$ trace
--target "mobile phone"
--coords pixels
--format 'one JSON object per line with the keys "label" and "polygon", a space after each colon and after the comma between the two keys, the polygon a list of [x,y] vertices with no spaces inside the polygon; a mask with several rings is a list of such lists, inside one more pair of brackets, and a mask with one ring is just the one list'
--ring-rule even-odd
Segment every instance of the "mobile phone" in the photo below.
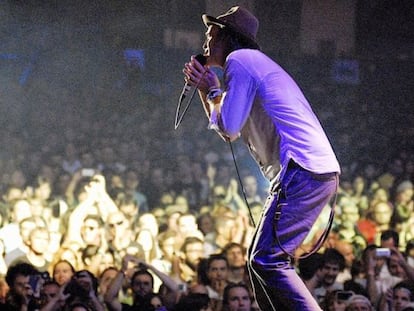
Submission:
{"label": "mobile phone", "polygon": [[178,290],[181,292],[186,292],[187,290],[187,284],[183,283],[179,283],[181,284],[178,284]]}
{"label": "mobile phone", "polygon": [[351,291],[340,291],[336,292],[336,300],[345,301],[346,301],[354,295],[355,294]]}
{"label": "mobile phone", "polygon": [[95,175],[95,170],[91,168],[83,168],[81,171],[81,175],[84,177],[91,177]]}
{"label": "mobile phone", "polygon": [[375,256],[378,258],[385,257],[390,257],[391,253],[391,250],[388,248],[376,248],[375,252]]}
{"label": "mobile phone", "polygon": [[36,292],[38,288],[38,282],[40,281],[41,277],[40,275],[30,275],[29,280],[29,284],[31,288],[34,291],[32,292]]}

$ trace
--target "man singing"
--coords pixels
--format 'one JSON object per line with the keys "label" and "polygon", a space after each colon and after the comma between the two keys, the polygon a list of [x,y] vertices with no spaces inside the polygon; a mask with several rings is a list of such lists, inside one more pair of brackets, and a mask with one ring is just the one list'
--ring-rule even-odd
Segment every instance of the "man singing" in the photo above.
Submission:
{"label": "man singing", "polygon": [[[207,62],[203,67],[193,56],[184,69],[185,79],[188,84],[197,87],[211,128],[227,141],[232,141],[241,136],[264,174],[271,182],[270,192],[249,250],[248,262],[250,275],[258,304],[263,311],[276,310],[321,310],[293,268],[290,260],[296,249],[300,246],[324,207],[335,197],[340,169],[338,162],[324,131],[306,99],[293,79],[276,63],[260,51],[256,38],[258,27],[258,20],[252,13],[241,7],[236,6],[216,18],[206,15],[201,16],[207,28],[204,49]],[[223,85],[211,69],[214,65],[224,69]]]}

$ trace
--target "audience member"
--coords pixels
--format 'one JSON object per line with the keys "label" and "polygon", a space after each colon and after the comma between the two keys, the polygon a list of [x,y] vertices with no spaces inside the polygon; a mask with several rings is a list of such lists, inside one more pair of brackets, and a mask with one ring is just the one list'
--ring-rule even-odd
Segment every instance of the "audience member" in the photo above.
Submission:
{"label": "audience member", "polygon": [[69,294],[66,300],[66,304],[82,303],[92,310],[99,311],[104,311],[104,305],[100,301],[98,297],[98,280],[92,273],[87,270],[80,270],[75,273],[69,283],[68,282],[65,286],[64,294]]}
{"label": "audience member", "polygon": [[345,311],[345,310],[347,306],[347,302],[354,294],[355,293],[341,290],[334,290],[329,292],[328,292],[325,298],[323,309],[325,311]]}
{"label": "audience member", "polygon": [[409,226],[411,225],[410,220],[412,217],[414,210],[414,202],[413,198],[414,194],[414,190],[413,183],[409,180],[405,180],[399,184],[396,188],[396,192],[394,202],[394,208],[392,217],[390,225],[400,234],[402,245],[402,247],[405,247],[406,241],[406,236],[409,231],[411,231]]}
{"label": "audience member", "polygon": [[[62,307],[64,303],[60,304],[56,302],[58,296],[61,288],[59,284],[52,280],[51,280],[44,283],[40,291],[40,302],[39,304],[40,310],[44,311],[49,310],[50,305],[56,306],[56,310],[57,310]],[[47,307],[45,307],[49,304],[51,304]]]}
{"label": "audience member", "polygon": [[211,308],[210,304],[210,300],[207,294],[201,293],[190,293],[190,294],[182,296],[176,305],[174,309],[174,311],[190,311],[188,310],[197,311],[213,311]]}
{"label": "audience member", "polygon": [[222,302],[223,306],[221,310],[224,311],[252,311],[252,297],[248,287],[246,285],[242,284],[229,283],[225,288],[223,294],[223,298]]}
{"label": "audience member", "polygon": [[121,211],[117,210],[110,213],[108,216],[106,224],[107,226],[107,233],[108,245],[115,255],[115,261],[118,265],[121,261],[123,256],[127,255],[127,249],[132,243],[136,241],[135,233],[130,229],[129,221]]}
{"label": "audience member", "polygon": [[405,280],[395,284],[392,288],[389,288],[386,293],[383,294],[377,311],[400,311],[409,306],[414,300],[414,284],[413,280]]}
{"label": "audience member", "polygon": [[197,282],[197,275],[198,267],[202,258],[204,258],[204,245],[203,241],[196,237],[187,237],[182,245],[179,253],[175,255],[173,262],[172,271],[172,275],[183,282],[190,283]]}
{"label": "audience member", "polygon": [[98,297],[101,302],[104,302],[104,297],[108,289],[108,288],[117,275],[118,273],[118,269],[114,267],[108,267],[100,273],[98,280]]}
{"label": "audience member", "polygon": [[248,204],[251,204],[257,202],[264,202],[262,195],[259,191],[258,182],[256,176],[252,175],[247,175],[243,177],[242,181],[244,188],[244,193],[246,197]]}
{"label": "audience member", "polygon": [[334,230],[338,232],[340,239],[352,244],[355,249],[360,251],[366,247],[366,240],[361,232],[360,233],[359,225],[361,225],[361,221],[360,212],[357,205],[354,201],[347,197],[340,197],[337,204],[341,212],[336,218],[337,226]]}
{"label": "audience member", "polygon": [[36,227],[30,231],[30,235],[28,236],[28,240],[23,242],[28,246],[27,253],[23,255],[16,258],[10,265],[17,262],[26,262],[31,264],[38,270],[43,272],[48,270],[49,264],[47,251],[49,246],[50,238],[49,232],[46,227]]}
{"label": "audience member", "polygon": [[57,261],[52,267],[53,269],[51,274],[54,281],[60,286],[62,286],[70,281],[76,271],[72,264],[69,261],[65,260],[60,260],[62,261]]}
{"label": "audience member", "polygon": [[[8,268],[6,276],[6,281],[9,287],[9,290],[6,296],[6,302],[1,306],[0,304],[2,310],[29,310],[36,305],[36,301],[35,296],[40,290],[38,282],[35,283],[30,280],[39,275],[39,273],[32,264],[24,263],[18,263]],[[40,280],[36,278],[35,279]]]}
{"label": "audience member", "polygon": [[362,295],[353,295],[347,302],[347,306],[345,310],[346,311],[373,311],[374,309],[370,302],[368,298]]}
{"label": "audience member", "polygon": [[337,277],[340,272],[345,268],[345,258],[340,252],[333,248],[327,248],[322,255],[320,267],[312,277],[312,278],[305,282],[310,291],[317,301],[321,307],[324,305],[324,301],[326,296],[329,291],[338,290],[343,290],[343,284],[337,282]]}
{"label": "audience member", "polygon": [[[153,274],[160,279],[165,287],[166,291],[161,294],[161,290],[160,292],[163,302],[167,304],[171,301],[176,302],[178,291],[178,285],[172,278],[158,270],[153,266],[135,257],[129,255],[125,255],[122,261],[122,266],[118,273],[111,283],[104,297],[105,302],[111,310],[130,310],[133,306],[133,310],[139,310],[146,311],[145,306],[148,306],[154,292],[154,278]],[[132,264],[136,268],[130,280],[130,287],[132,291],[133,297],[132,307],[120,302],[118,296],[125,278],[127,269]]]}
{"label": "audience member", "polygon": [[5,305],[7,293],[9,292],[9,287],[5,279],[6,278],[2,276],[1,278],[0,276],[0,305],[1,307],[4,303]]}
{"label": "audience member", "polygon": [[208,282],[207,286],[208,294],[213,304],[213,309],[217,308],[217,304],[222,303],[224,291],[225,288],[229,283],[227,279],[228,277],[228,263],[226,257],[220,254],[213,254],[208,257],[206,270]]}
{"label": "audience member", "polygon": [[356,258],[353,245],[350,243],[342,240],[338,240],[335,244],[335,249],[341,253],[345,260],[345,266],[343,270],[338,275],[336,279],[337,283],[343,283],[348,280],[352,279],[351,270],[352,265]]}
{"label": "audience member", "polygon": [[246,274],[247,273],[246,266],[246,249],[242,245],[232,242],[228,244],[223,248],[223,255],[227,258],[228,264],[228,275],[227,280],[232,283],[245,283],[248,278]]}
{"label": "audience member", "polygon": [[149,212],[149,208],[147,199],[144,193],[141,192],[139,188],[140,184],[139,175],[134,169],[127,169],[125,173],[124,172],[125,187],[124,191],[128,194],[130,194],[135,201],[136,202],[139,213],[144,213]]}
{"label": "audience member", "polygon": [[379,239],[381,236],[382,232],[392,229],[390,225],[391,218],[393,211],[393,207],[390,205],[384,202],[379,202],[372,206],[372,219],[374,222],[376,226],[376,239],[375,241],[378,246],[379,244]]}

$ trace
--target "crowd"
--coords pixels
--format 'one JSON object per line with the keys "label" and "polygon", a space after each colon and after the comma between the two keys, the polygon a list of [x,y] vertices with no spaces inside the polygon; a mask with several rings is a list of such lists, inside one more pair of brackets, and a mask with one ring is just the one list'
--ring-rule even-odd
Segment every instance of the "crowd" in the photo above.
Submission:
{"label": "crowd", "polygon": [[[173,105],[159,105],[165,98],[149,97],[143,99],[137,110],[96,116],[93,111],[81,111],[64,107],[53,117],[43,109],[32,111],[32,118],[22,130],[14,124],[3,125],[0,141],[3,147],[0,153],[0,253],[0,310],[212,310],[257,310],[246,271],[246,250],[266,196],[267,185],[254,167],[246,150],[235,143],[234,148],[244,192],[240,186],[229,147],[204,129],[207,125],[191,115],[177,131],[173,131]],[[412,310],[414,301],[414,229],[413,200],[414,156],[403,149],[397,151],[381,149],[382,158],[373,160],[368,155],[341,162],[342,155],[348,153],[346,159],[351,159],[349,133],[332,133],[333,147],[340,150],[339,157],[343,169],[336,205],[326,208],[335,208],[336,213],[330,236],[319,251],[305,258],[298,257],[307,254],[326,226],[327,218],[322,218],[297,254],[296,266],[304,281],[324,310]],[[338,123],[352,125],[344,116]]]}
{"label": "crowd", "polygon": [[[61,149],[57,137],[50,133],[38,150],[28,150],[19,136],[3,136],[4,143],[21,149],[19,155],[2,162],[2,192],[0,240],[1,302],[11,310],[111,310],[183,310],[190,305],[198,310],[255,310],[255,305],[245,267],[245,253],[256,221],[259,216],[266,193],[256,172],[244,164],[245,154],[239,149],[236,158],[240,162],[245,199],[232,170],[232,163],[228,151],[222,152],[207,142],[200,151],[184,152],[188,147],[177,145],[178,150],[166,150],[174,160],[163,164],[156,160],[150,161],[138,153],[145,153],[145,148],[132,139],[115,145],[107,136],[96,142],[88,135],[89,145],[71,137],[86,138],[73,132]],[[365,304],[376,310],[399,310],[414,301],[414,254],[412,160],[411,155],[402,152],[381,172],[369,166],[345,170],[338,194],[334,224],[329,237],[318,253],[297,260],[297,270],[324,310],[352,310],[352,304]],[[305,255],[324,228],[326,219],[321,216],[321,221],[297,255]],[[376,248],[390,251],[376,255]],[[251,209],[249,214],[246,201]]]}

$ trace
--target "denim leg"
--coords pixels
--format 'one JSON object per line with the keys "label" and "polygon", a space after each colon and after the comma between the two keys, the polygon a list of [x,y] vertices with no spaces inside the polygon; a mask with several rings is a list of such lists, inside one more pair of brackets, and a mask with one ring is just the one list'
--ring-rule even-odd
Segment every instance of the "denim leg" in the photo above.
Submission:
{"label": "denim leg", "polygon": [[[294,168],[287,171],[281,185],[281,196],[270,195],[267,200],[249,250],[249,257],[248,268],[258,305],[263,311],[280,310],[321,310],[317,303],[291,265],[289,256],[284,253],[277,242],[276,235],[286,251],[293,254],[296,248],[303,242],[322,210],[329,202],[334,195],[337,185],[337,178],[334,174],[324,178],[319,175],[315,175],[300,168]],[[281,217],[275,228],[275,212],[278,204],[282,204]]]}

